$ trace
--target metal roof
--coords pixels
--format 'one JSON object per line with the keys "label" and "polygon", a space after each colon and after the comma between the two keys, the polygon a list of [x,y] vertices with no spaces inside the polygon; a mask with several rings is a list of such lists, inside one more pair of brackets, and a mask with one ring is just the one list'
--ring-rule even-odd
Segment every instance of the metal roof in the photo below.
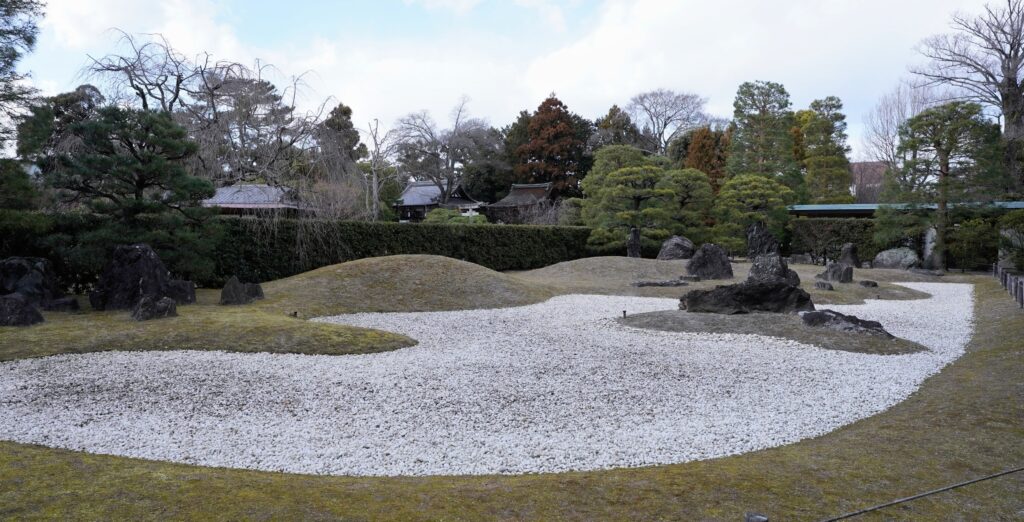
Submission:
{"label": "metal roof", "polygon": [[240,184],[217,188],[213,197],[202,201],[202,206],[207,207],[238,208],[260,208],[264,209],[283,208],[297,209],[298,205],[292,196],[289,190],[283,187],[263,184]]}
{"label": "metal roof", "polygon": [[551,189],[553,184],[549,182],[548,183],[526,184],[512,184],[510,192],[502,199],[487,206],[492,208],[501,207],[518,207],[531,206],[550,198]]}
{"label": "metal roof", "polygon": [[[856,214],[871,215],[880,208],[892,208],[896,209],[921,208],[934,209],[938,205],[934,204],[883,203],[879,204],[855,203],[853,204],[822,204],[792,205],[788,207],[790,212],[796,214]],[[1018,209],[1024,209],[1024,201],[998,201],[986,203],[962,203],[958,205],[971,206],[991,206],[1009,210]]]}

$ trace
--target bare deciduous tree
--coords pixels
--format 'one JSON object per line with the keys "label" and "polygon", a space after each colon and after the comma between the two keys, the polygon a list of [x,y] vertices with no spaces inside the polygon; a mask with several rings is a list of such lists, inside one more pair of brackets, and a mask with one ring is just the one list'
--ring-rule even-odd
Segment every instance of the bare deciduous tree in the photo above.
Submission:
{"label": "bare deciduous tree", "polygon": [[396,153],[399,143],[393,130],[382,131],[378,120],[374,119],[367,127],[366,135],[370,143],[369,154],[365,176],[367,188],[367,198],[369,202],[369,210],[371,219],[375,221],[380,218],[380,196],[382,188],[386,183],[396,180],[399,175],[399,170],[392,164],[391,160]]}
{"label": "bare deciduous tree", "polygon": [[924,41],[919,50],[930,62],[928,66],[912,70],[933,84],[947,85],[963,92],[965,97],[998,109],[1003,117],[1003,132],[1008,144],[1006,162],[1012,173],[1022,182],[1021,154],[1024,150],[1024,85],[1021,81],[1021,74],[1024,67],[1024,0],[1004,0],[999,7],[986,6],[983,13],[977,16],[955,14],[952,21],[953,33],[933,36]]}
{"label": "bare deciduous tree", "polygon": [[865,131],[863,137],[864,150],[870,159],[885,163],[887,168],[893,171],[899,170],[906,158],[899,151],[900,140],[899,135],[900,127],[910,118],[931,107],[955,97],[953,91],[941,91],[923,82],[902,82],[890,92],[882,96],[870,113],[865,116]]}
{"label": "bare deciduous tree", "polygon": [[627,107],[638,127],[652,135],[655,140],[649,152],[665,154],[672,141],[689,130],[706,124],[707,116],[704,111],[706,99],[695,94],[679,92],[663,89],[659,89],[635,95]]}

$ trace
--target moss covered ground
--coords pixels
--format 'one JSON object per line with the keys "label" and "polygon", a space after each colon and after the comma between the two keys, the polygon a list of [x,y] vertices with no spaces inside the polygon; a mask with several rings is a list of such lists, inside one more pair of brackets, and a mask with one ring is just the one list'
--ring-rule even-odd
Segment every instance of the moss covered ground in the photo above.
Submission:
{"label": "moss covered ground", "polygon": [[[0,519],[187,519],[220,520],[257,519],[436,520],[517,519],[552,520],[740,520],[747,511],[763,512],[776,520],[819,519],[1024,464],[1024,342],[1024,315],[989,276],[946,276],[945,281],[976,283],[977,331],[964,357],[924,383],[920,390],[890,410],[819,437],[782,447],[725,458],[668,466],[575,473],[515,476],[376,478],[314,476],[202,467],[97,455],[0,441]],[[1024,474],[1015,474],[880,511],[863,519],[941,520],[950,519],[1009,520],[1024,518]],[[358,310],[387,306],[369,292],[321,307]],[[880,282],[915,279],[899,272],[889,280],[883,270],[863,273]],[[521,299],[538,299],[559,281],[546,275],[536,294]],[[271,300],[251,310],[274,316],[274,307],[291,307]],[[520,274],[518,281],[535,281],[537,274]],[[0,345],[13,346],[5,329]],[[442,276],[437,280],[454,287],[459,283]],[[841,299],[858,299],[839,290],[834,294]],[[38,336],[20,342],[49,342]]]}

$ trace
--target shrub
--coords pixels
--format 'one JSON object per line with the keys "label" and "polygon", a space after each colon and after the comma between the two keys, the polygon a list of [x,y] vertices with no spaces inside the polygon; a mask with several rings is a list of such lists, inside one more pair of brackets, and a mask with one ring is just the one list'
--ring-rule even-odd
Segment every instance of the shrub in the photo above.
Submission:
{"label": "shrub", "polygon": [[964,221],[957,225],[951,230],[949,250],[953,257],[956,265],[963,271],[980,267],[989,263],[997,257],[998,233],[991,223],[982,218],[975,218]]}
{"label": "shrub", "polygon": [[872,260],[879,250],[874,240],[875,234],[875,222],[870,219],[846,218],[810,218],[803,217],[790,221],[791,234],[790,251],[797,254],[808,253],[819,259],[837,259],[843,244],[852,242],[857,248],[859,257],[864,260]]}
{"label": "shrub", "polygon": [[1006,214],[1000,219],[999,224],[1000,230],[999,247],[1007,256],[1010,262],[1019,270],[1024,270],[1024,210],[1014,210]]}
{"label": "shrub", "polygon": [[445,224],[487,223],[487,218],[483,215],[464,216],[458,210],[438,208],[430,211],[425,215],[424,223]]}

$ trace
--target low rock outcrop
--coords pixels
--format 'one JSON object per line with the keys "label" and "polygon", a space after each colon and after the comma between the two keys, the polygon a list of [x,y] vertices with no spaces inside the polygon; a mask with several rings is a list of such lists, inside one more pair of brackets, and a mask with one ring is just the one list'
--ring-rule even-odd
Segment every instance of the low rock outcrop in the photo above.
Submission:
{"label": "low rock outcrop", "polygon": [[44,318],[37,308],[24,296],[18,293],[12,293],[6,295],[0,296],[0,326],[28,326],[43,322]]}
{"label": "low rock outcrop", "polygon": [[89,296],[92,307],[97,310],[133,309],[144,296],[158,300],[166,296],[170,278],[169,273],[160,258],[150,246],[140,243],[129,245],[120,245],[115,248],[112,258],[106,265],[94,290]]}
{"label": "low rock outcrop", "polygon": [[245,284],[241,283],[236,276],[232,276],[225,284],[222,290],[219,304],[224,305],[242,305],[251,303],[254,298],[250,296]]}
{"label": "low rock outcrop", "polygon": [[833,284],[823,281],[816,281],[813,288],[822,290],[833,291],[834,289]]}
{"label": "low rock outcrop", "polygon": [[879,252],[874,259],[872,267],[877,268],[895,269],[906,270],[916,267],[920,265],[920,259],[914,250],[906,247],[900,247]]}
{"label": "low rock outcrop", "polygon": [[843,263],[834,262],[829,264],[824,272],[815,276],[818,279],[825,281],[843,283],[853,283],[853,267]]}
{"label": "low rock outcrop", "polygon": [[741,314],[753,312],[764,312],[783,313],[808,310],[815,310],[809,294],[799,288],[782,282],[746,282],[738,284],[721,286],[708,290],[691,290],[680,299],[680,309],[691,312],[729,314]]}
{"label": "low rock outcrop", "polygon": [[847,315],[831,310],[820,310],[816,311],[802,312],[800,315],[804,325],[817,328],[825,328],[837,331],[867,333],[889,338],[895,337],[885,330],[879,322],[861,319],[851,315]]}
{"label": "low rock outcrop", "polygon": [[64,297],[58,286],[56,275],[51,263],[48,259],[35,257],[10,257],[0,261],[0,295],[18,293],[30,304],[34,306],[45,306],[53,301]]}

